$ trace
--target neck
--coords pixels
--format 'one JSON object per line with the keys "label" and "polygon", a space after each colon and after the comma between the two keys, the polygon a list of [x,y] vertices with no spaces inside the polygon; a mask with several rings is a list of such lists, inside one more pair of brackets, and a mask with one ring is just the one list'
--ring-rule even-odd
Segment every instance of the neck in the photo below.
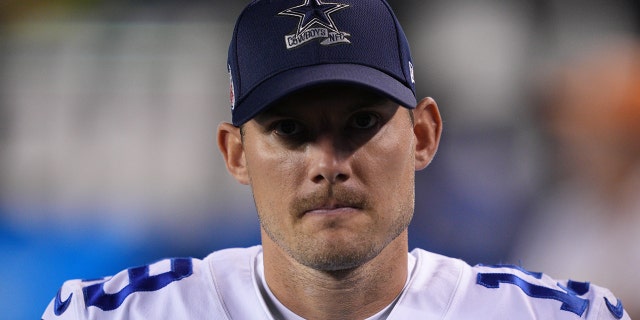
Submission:
{"label": "neck", "polygon": [[363,319],[375,314],[391,303],[401,293],[407,278],[407,261],[408,247],[407,232],[405,231],[382,250],[380,254],[371,260],[353,269],[334,271],[321,271],[302,265],[293,259],[267,237],[263,237],[263,244],[265,275],[266,281],[270,289],[280,302],[292,311],[305,319],[335,319],[340,318]]}

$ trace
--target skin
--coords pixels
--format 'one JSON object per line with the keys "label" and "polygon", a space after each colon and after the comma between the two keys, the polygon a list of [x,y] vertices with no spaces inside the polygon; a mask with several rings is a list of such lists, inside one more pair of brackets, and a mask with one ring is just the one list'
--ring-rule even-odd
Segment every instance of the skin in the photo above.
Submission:
{"label": "skin", "polygon": [[324,85],[293,93],[245,124],[241,129],[224,122],[218,128],[218,143],[229,171],[239,182],[251,186],[261,226],[266,281],[276,297],[293,312],[307,319],[365,318],[376,313],[393,301],[401,291],[407,279],[407,227],[413,215],[415,171],[425,168],[434,156],[440,139],[442,124],[436,103],[430,98],[424,98],[413,112],[368,90],[346,85]]}

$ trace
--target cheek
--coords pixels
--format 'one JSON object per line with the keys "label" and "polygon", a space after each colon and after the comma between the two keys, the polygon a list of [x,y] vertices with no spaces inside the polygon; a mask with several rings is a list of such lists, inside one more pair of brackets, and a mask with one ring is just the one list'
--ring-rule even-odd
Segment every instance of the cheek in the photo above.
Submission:
{"label": "cheek", "polygon": [[386,177],[395,180],[403,181],[407,173],[413,174],[415,168],[414,145],[412,141],[413,137],[413,132],[408,129],[388,129],[376,136],[372,144],[373,148],[368,153],[369,162],[376,165],[380,169],[379,172]]}
{"label": "cheek", "polygon": [[274,150],[267,144],[262,144],[254,143],[255,148],[246,151],[247,157],[247,165],[250,182],[256,204],[261,213],[266,210],[273,211],[281,211],[285,205],[293,194],[292,189],[296,184],[302,165],[300,159],[290,152],[280,150]]}
{"label": "cheek", "polygon": [[364,183],[373,187],[369,190],[375,193],[377,198],[381,198],[388,199],[389,203],[395,201],[399,201],[402,196],[398,193],[407,193],[413,186],[413,177],[415,173],[415,160],[413,147],[413,143],[407,143],[407,139],[413,139],[413,131],[409,132],[405,130],[386,130],[375,137],[366,147],[362,149],[362,153],[358,162],[358,175],[362,178]]}

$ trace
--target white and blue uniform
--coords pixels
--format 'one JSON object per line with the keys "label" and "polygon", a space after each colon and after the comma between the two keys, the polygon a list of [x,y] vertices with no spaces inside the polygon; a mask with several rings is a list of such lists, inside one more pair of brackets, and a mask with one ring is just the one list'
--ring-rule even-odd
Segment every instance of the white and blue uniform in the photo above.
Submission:
{"label": "white and blue uniform", "polygon": [[[146,266],[128,269],[108,278],[90,281],[74,280],[65,282],[44,313],[43,320],[80,319],[286,319],[300,319],[275,299],[265,284],[263,274],[262,246],[223,250],[212,253],[204,259],[180,258],[168,259]],[[409,255],[409,277],[403,291],[393,303],[371,319],[603,319],[630,319],[619,300],[608,290],[585,282],[557,281],[544,274],[530,272],[514,266],[470,266],[463,261],[428,252],[416,248]]]}

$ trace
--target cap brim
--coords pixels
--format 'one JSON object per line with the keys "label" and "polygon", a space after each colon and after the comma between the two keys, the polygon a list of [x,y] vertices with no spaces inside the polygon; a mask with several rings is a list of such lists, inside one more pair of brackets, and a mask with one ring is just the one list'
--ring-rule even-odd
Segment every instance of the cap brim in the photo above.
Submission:
{"label": "cap brim", "polygon": [[264,81],[246,95],[244,99],[236,102],[235,110],[232,121],[235,126],[240,126],[281,98],[296,91],[315,85],[330,83],[349,83],[366,87],[375,91],[385,96],[404,107],[412,109],[416,106],[417,102],[413,91],[394,78],[385,73],[370,67],[354,64],[323,64],[296,68],[282,72]]}

